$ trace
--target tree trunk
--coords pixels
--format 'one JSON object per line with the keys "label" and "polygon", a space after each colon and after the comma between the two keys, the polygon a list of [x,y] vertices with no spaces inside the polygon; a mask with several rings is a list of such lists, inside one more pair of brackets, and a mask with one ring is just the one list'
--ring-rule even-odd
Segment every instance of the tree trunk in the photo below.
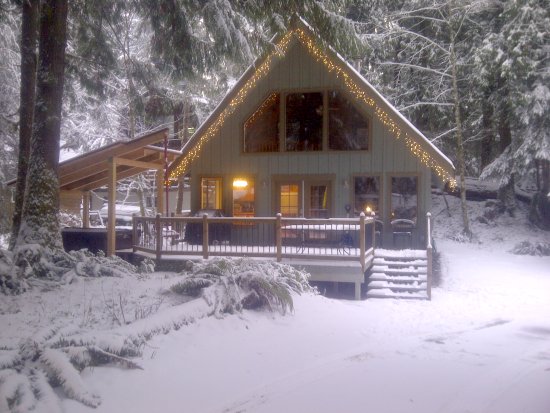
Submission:
{"label": "tree trunk", "polygon": [[36,53],[38,34],[39,0],[29,0],[22,3],[22,9],[21,44],[20,48],[21,58],[20,108],[19,109],[19,148],[17,178],[15,193],[15,201],[9,249],[13,251],[20,228],[22,211],[23,207],[32,131],[35,98],[36,76]]}
{"label": "tree trunk", "polygon": [[450,58],[452,77],[452,93],[454,104],[454,109],[456,132],[457,157],[460,179],[460,193],[463,224],[463,232],[467,237],[471,239],[472,233],[470,228],[466,200],[465,175],[465,164],[461,117],[460,110],[460,104],[457,80],[457,67],[456,56],[454,46],[454,38],[452,37],[450,53]]}
{"label": "tree trunk", "polygon": [[50,250],[62,249],[58,218],[59,204],[59,185],[58,168],[62,101],[64,77],[67,18],[67,0],[45,0],[42,4],[40,24],[39,63],[37,77],[33,132],[31,141],[28,174],[19,235],[17,241],[17,247],[26,244],[36,244]]}
{"label": "tree trunk", "polygon": [[492,148],[494,141],[493,114],[493,108],[486,98],[483,104],[482,115],[482,135],[480,153],[480,170],[482,171],[491,163],[492,159]]}
{"label": "tree trunk", "polygon": [[[515,177],[513,172],[510,172],[510,176],[508,182],[503,186],[498,189],[497,197],[502,202],[505,209],[513,218],[517,206],[515,194]],[[512,137],[508,112],[505,108],[500,114],[499,127],[500,144],[499,145],[500,152],[503,153],[512,143]],[[512,158],[510,161],[513,162]]]}

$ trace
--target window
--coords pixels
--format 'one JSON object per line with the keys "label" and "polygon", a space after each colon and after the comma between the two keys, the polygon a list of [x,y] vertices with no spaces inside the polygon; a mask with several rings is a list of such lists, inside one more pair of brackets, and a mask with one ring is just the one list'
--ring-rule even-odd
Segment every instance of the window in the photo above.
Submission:
{"label": "window", "polygon": [[328,199],[328,185],[310,185],[310,203],[309,218],[329,218]]}
{"label": "window", "polygon": [[341,92],[335,91],[329,91],[329,149],[334,150],[364,150],[368,149],[368,142],[369,124],[368,119],[355,108],[351,102],[347,100]]}
{"label": "window", "polygon": [[295,184],[281,184],[279,194],[280,210],[281,214],[286,217],[300,217],[299,196],[299,185]]}
{"label": "window", "polygon": [[222,182],[221,178],[201,178],[201,209],[222,209]]}
{"label": "window", "polygon": [[318,92],[314,93],[291,93],[286,96],[286,134],[285,149],[288,151],[315,151],[322,150],[323,120],[323,93]]}
{"label": "window", "polygon": [[368,215],[373,211],[378,215],[379,211],[380,183],[380,178],[373,176],[358,176],[354,178],[354,211],[357,216],[362,212]]}
{"label": "window", "polygon": [[238,217],[253,217],[255,214],[255,201],[254,184],[251,180],[239,178],[233,179],[233,216]]}
{"label": "window", "polygon": [[273,93],[267,98],[251,117],[247,119],[244,125],[244,153],[270,152],[275,152],[279,150],[279,133],[280,97],[278,93]]}
{"label": "window", "polygon": [[418,177],[391,177],[391,219],[405,219],[416,220],[417,216],[417,197]]}

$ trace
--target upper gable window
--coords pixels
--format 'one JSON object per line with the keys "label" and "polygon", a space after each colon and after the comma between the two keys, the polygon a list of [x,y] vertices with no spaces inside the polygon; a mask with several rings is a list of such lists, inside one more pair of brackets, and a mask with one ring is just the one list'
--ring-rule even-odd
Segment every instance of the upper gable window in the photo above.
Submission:
{"label": "upper gable window", "polygon": [[290,93],[286,95],[286,128],[285,151],[318,151],[322,150],[323,122],[323,93],[318,92],[312,93]]}
{"label": "upper gable window", "polygon": [[248,153],[269,152],[277,152],[279,149],[279,135],[280,97],[279,93],[273,93],[268,97],[244,124],[244,152]]}
{"label": "upper gable window", "polygon": [[329,150],[367,150],[369,138],[369,119],[357,110],[351,102],[340,91],[330,91],[328,100],[329,114]]}

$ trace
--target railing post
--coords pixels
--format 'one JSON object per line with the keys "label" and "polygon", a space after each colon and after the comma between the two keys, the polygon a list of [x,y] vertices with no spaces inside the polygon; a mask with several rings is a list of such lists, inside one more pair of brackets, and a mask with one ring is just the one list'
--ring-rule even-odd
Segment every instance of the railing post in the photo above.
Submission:
{"label": "railing post", "polygon": [[428,300],[431,300],[431,286],[432,282],[433,260],[433,251],[431,239],[431,213],[428,211],[426,215],[427,219],[427,287],[426,285],[427,290],[427,294]]}
{"label": "railing post", "polygon": [[208,216],[207,214],[203,214],[202,226],[203,238],[203,243],[202,247],[203,253],[203,258],[206,259],[209,257],[208,244],[209,244],[208,235]]}
{"label": "railing post", "polygon": [[276,256],[277,262],[281,262],[282,258],[282,225],[281,220],[282,214],[277,212],[276,217],[276,223],[275,227],[276,235]]}
{"label": "railing post", "polygon": [[137,250],[136,249],[136,242],[140,241],[138,239],[137,233],[139,232],[137,230],[136,213],[132,214],[132,250],[134,254]]}
{"label": "railing post", "polygon": [[365,213],[361,211],[360,218],[360,226],[359,237],[360,257],[360,261],[363,274],[366,270],[365,265],[366,260],[365,259],[366,245],[365,234],[366,236],[365,225]]}
{"label": "railing post", "polygon": [[371,212],[372,224],[372,244],[373,252],[376,247],[376,227],[375,212],[373,211]]}
{"label": "railing post", "polygon": [[160,218],[161,220],[161,214],[156,214],[155,222],[156,240],[156,257],[157,263],[159,262],[161,258],[162,242],[162,232],[161,223]]}

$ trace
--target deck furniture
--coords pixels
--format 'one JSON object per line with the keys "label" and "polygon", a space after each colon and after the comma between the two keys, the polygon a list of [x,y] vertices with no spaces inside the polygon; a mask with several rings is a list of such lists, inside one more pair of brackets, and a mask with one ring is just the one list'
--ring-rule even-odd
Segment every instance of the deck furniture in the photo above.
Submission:
{"label": "deck furniture", "polygon": [[390,222],[392,229],[393,242],[394,246],[399,246],[398,242],[400,239],[404,239],[408,247],[412,249],[413,232],[416,227],[415,221],[407,219],[395,219]]}

